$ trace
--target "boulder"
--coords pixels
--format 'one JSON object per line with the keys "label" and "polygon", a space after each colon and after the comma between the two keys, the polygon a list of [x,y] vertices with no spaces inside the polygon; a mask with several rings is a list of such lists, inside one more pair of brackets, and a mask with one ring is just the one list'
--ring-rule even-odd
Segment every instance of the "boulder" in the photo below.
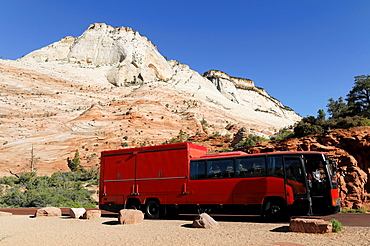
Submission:
{"label": "boulder", "polygon": [[91,220],[93,219],[97,219],[101,217],[101,211],[99,210],[94,209],[96,210],[87,210],[83,215],[83,219]]}
{"label": "boulder", "polygon": [[6,216],[10,216],[13,214],[9,212],[0,212],[0,217]]}
{"label": "boulder", "polygon": [[35,213],[35,217],[49,217],[62,216],[62,213],[60,208],[54,207],[46,207],[38,209]]}
{"label": "boulder", "polygon": [[86,211],[86,209],[84,208],[70,208],[69,213],[70,217],[78,219],[84,215]]}
{"label": "boulder", "polygon": [[292,232],[313,233],[328,233],[332,232],[332,223],[328,221],[325,221],[321,219],[309,219],[295,218],[297,219],[293,219],[290,221],[289,230]]}
{"label": "boulder", "polygon": [[133,209],[123,209],[119,211],[118,220],[120,224],[134,224],[141,223],[144,219],[144,214],[142,211]]}
{"label": "boulder", "polygon": [[218,222],[215,221],[211,216],[206,213],[202,213],[198,217],[197,216],[193,222],[192,226],[196,228],[203,228],[207,229],[218,228],[219,226]]}

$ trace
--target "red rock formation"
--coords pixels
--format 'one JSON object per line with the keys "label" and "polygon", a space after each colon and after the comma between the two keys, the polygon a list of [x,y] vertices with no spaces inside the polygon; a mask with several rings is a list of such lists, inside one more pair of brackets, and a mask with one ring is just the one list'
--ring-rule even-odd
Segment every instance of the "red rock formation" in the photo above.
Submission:
{"label": "red rock formation", "polygon": [[342,208],[346,209],[357,208],[361,208],[370,209],[370,183],[367,182],[370,169],[370,127],[356,127],[348,129],[339,129],[320,135],[312,135],[299,139],[293,139],[271,142],[263,142],[258,145],[245,151],[249,153],[256,153],[274,151],[316,151],[325,152],[328,156],[337,160],[338,165],[337,180],[339,185]]}

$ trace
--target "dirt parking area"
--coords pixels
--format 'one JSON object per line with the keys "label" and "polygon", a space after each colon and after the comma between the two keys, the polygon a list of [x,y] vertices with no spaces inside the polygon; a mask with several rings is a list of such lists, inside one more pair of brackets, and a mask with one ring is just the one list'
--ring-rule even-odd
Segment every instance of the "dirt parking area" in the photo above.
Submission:
{"label": "dirt parking area", "polygon": [[216,229],[200,229],[191,227],[192,222],[191,218],[184,220],[146,220],[142,223],[131,225],[120,225],[117,219],[111,216],[92,220],[73,219],[68,216],[37,218],[27,215],[0,216],[0,245],[56,245],[60,246],[65,245],[174,245],[272,245],[283,245],[287,246],[300,245],[370,245],[370,227],[344,227],[341,233],[318,234],[306,234],[289,232],[289,223],[263,223],[239,221],[219,221],[220,227]]}

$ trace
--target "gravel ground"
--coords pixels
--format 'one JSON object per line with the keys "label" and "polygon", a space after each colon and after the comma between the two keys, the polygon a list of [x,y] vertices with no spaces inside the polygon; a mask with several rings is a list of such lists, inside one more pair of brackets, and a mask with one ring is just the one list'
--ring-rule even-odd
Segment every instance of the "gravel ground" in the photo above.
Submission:
{"label": "gravel ground", "polygon": [[216,229],[207,229],[191,228],[191,220],[146,220],[142,223],[131,225],[119,225],[117,219],[111,217],[92,220],[73,219],[69,217],[56,217],[34,218],[27,215],[15,215],[11,216],[0,217],[0,245],[46,245],[51,246],[56,245],[60,246],[65,245],[149,245],[239,245],[282,245],[286,246],[301,245],[370,245],[370,227],[345,227],[340,233],[318,234],[308,234],[288,232],[288,223],[277,224],[269,223],[234,222],[219,222],[220,227]]}

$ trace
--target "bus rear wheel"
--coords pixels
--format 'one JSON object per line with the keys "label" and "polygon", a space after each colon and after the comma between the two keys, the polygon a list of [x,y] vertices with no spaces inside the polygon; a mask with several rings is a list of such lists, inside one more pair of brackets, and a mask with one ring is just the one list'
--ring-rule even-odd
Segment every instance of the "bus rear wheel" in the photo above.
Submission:
{"label": "bus rear wheel", "polygon": [[147,202],[145,206],[145,214],[148,218],[153,219],[158,219],[160,216],[160,203],[155,200],[151,200]]}
{"label": "bus rear wheel", "polygon": [[137,200],[130,200],[126,203],[126,207],[124,208],[129,209],[140,210],[140,202]]}
{"label": "bus rear wheel", "polygon": [[266,202],[266,203],[264,207],[264,213],[263,215],[266,220],[271,221],[279,221],[288,219],[287,211],[286,211],[285,207],[282,202],[278,201],[273,200]]}

